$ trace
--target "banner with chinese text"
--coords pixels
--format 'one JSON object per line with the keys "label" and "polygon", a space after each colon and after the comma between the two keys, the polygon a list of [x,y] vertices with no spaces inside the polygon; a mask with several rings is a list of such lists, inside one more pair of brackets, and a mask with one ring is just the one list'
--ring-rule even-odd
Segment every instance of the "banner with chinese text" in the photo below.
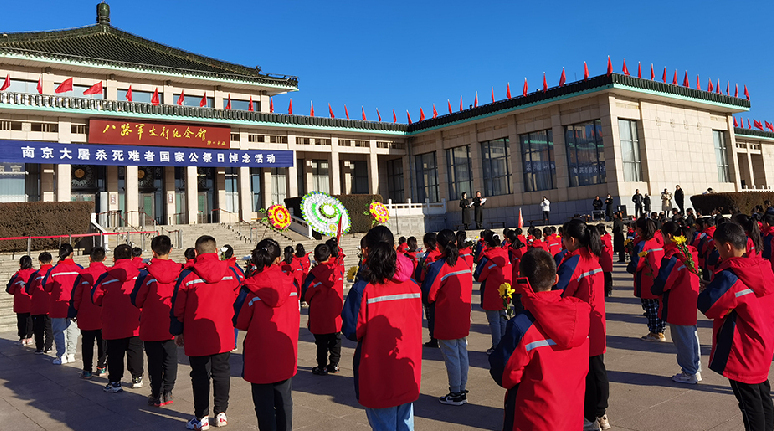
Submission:
{"label": "banner with chinese text", "polygon": [[169,124],[115,120],[91,119],[89,123],[89,133],[88,142],[92,144],[106,144],[185,147],[202,148],[230,148],[230,128],[220,126],[185,124]]}
{"label": "banner with chinese text", "polygon": [[0,162],[13,163],[68,164],[84,164],[110,166],[171,166],[254,167],[293,167],[293,150],[227,150],[188,148],[143,147],[116,145],[65,144],[46,142],[0,140]]}

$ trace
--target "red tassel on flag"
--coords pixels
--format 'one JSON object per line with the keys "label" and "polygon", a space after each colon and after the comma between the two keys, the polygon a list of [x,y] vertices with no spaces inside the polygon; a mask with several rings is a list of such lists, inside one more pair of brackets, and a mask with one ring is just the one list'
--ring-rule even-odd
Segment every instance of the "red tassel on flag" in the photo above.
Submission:
{"label": "red tassel on flag", "polygon": [[406,113],[407,111],[408,124],[411,125],[412,123],[410,116],[410,113],[407,109]]}
{"label": "red tassel on flag", "polygon": [[393,110],[393,115],[394,123],[397,123],[397,119],[394,109]]}
{"label": "red tassel on flag", "polygon": [[523,91],[523,96],[527,96],[528,92],[528,85],[526,76],[524,80]]}
{"label": "red tassel on flag", "polygon": [[58,94],[68,92],[73,90],[73,78],[68,78],[60,84],[55,90],[55,93]]}
{"label": "red tassel on flag", "polygon": [[151,103],[154,105],[159,105],[160,103],[159,97],[158,88],[156,88],[151,99]]}
{"label": "red tassel on flag", "polygon": [[227,110],[231,110],[231,102],[230,93],[228,96],[227,103],[225,109]]}
{"label": "red tassel on flag", "polygon": [[450,99],[447,99],[448,108],[449,114],[452,114],[452,105],[451,107]]}
{"label": "red tassel on flag", "polygon": [[362,116],[362,121],[367,121],[366,115],[364,111],[364,108],[361,104]]}
{"label": "red tassel on flag", "polygon": [[548,88],[546,78],[545,72],[544,71],[543,80],[543,90],[544,94],[546,92]]}
{"label": "red tassel on flag", "polygon": [[[251,112],[255,111],[254,110],[254,104],[252,98],[252,96],[250,96],[249,103],[248,111]],[[274,98],[270,97],[270,113],[273,113],[274,111],[273,103],[273,99]]]}
{"label": "red tassel on flag", "polygon": [[376,110],[378,118],[379,123],[380,122],[382,121],[379,111],[378,107]]}
{"label": "red tassel on flag", "polygon": [[[43,94],[42,83],[42,75],[39,79],[37,86],[38,87],[36,87],[39,94]],[[128,94],[131,94],[131,85],[130,88],[130,93]],[[130,99],[129,99],[130,101],[132,100]]]}
{"label": "red tassel on flag", "polygon": [[433,117],[434,119],[437,118],[438,114],[435,106],[433,103]]}
{"label": "red tassel on flag", "polygon": [[293,115],[293,110],[292,97],[289,102],[288,111],[288,115]]}
{"label": "red tassel on flag", "polygon": [[0,86],[0,91],[3,91],[10,87],[10,74],[7,74],[7,75],[2,86],[1,88]]}
{"label": "red tassel on flag", "polygon": [[586,62],[584,62],[584,81],[587,81],[589,78],[589,72],[588,67]]}
{"label": "red tassel on flag", "polygon": [[666,76],[666,67],[665,67],[662,75],[662,79],[663,83],[664,83],[668,82],[665,80],[667,79]]}
{"label": "red tassel on flag", "polygon": [[642,63],[638,62],[638,78],[642,79],[641,70],[641,64]]}
{"label": "red tassel on flag", "polygon": [[345,114],[346,119],[349,119],[348,110],[346,104],[344,104]]}
{"label": "red tassel on flag", "polygon": [[182,106],[184,103],[184,90],[181,90],[181,94],[179,96],[177,101],[177,105],[178,105]]}
{"label": "red tassel on flag", "polygon": [[708,89],[707,91],[711,93],[714,92],[714,88],[713,83],[711,79],[712,78],[708,79]]}
{"label": "red tassel on flag", "polygon": [[687,69],[684,76],[683,86],[689,88],[690,88],[687,72]]}
{"label": "red tassel on flag", "polygon": [[738,127],[738,123],[736,118],[734,116],[733,119],[733,125],[735,128]]}
{"label": "red tassel on flag", "polygon": [[495,102],[494,90],[492,86],[492,90],[491,94],[492,98],[492,103],[496,103]]}
{"label": "red tassel on flag", "polygon": [[476,91],[475,95],[474,104],[474,108],[477,108],[478,104],[477,91]]}
{"label": "red tassel on flag", "polygon": [[622,70],[623,72],[626,76],[630,76],[630,74],[627,67],[624,58],[623,62],[623,66]]}
{"label": "red tassel on flag", "polygon": [[83,93],[84,95],[101,94],[103,93],[103,86],[102,81],[99,81],[99,82],[93,85],[88,89],[86,89]]}
{"label": "red tassel on flag", "polygon": [[310,101],[310,116],[313,117],[314,117],[314,112],[313,103],[314,102]]}
{"label": "red tassel on flag", "polygon": [[512,98],[510,90],[509,83],[507,83],[507,99],[511,99]]}
{"label": "red tassel on flag", "polygon": [[424,121],[425,119],[425,115],[422,108],[420,108],[420,121]]}
{"label": "red tassel on flag", "polygon": [[745,98],[749,101],[750,99],[749,92],[745,84],[744,86],[744,92],[743,94],[747,97]]}
{"label": "red tassel on flag", "polygon": [[335,117],[330,104],[328,104],[329,110],[329,114],[330,118],[335,118]]}
{"label": "red tassel on flag", "polygon": [[208,104],[206,95],[206,91],[205,91],[201,100],[200,101],[200,107],[206,107]]}
{"label": "red tassel on flag", "polygon": [[678,85],[677,71],[676,69],[673,78],[672,85]]}
{"label": "red tassel on flag", "polygon": [[565,69],[563,67],[562,73],[560,77],[559,84],[560,87],[562,87],[565,85],[566,79]]}
{"label": "red tassel on flag", "polygon": [[735,84],[735,92],[734,97],[737,98],[738,98],[738,84]]}
{"label": "red tassel on flag", "polygon": [[610,76],[613,72],[612,64],[611,63],[610,56],[608,56],[607,69],[607,76]]}

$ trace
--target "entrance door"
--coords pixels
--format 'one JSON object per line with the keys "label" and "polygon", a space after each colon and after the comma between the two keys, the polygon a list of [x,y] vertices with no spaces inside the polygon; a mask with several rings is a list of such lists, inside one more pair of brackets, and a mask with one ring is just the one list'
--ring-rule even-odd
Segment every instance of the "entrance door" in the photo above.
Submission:
{"label": "entrance door", "polygon": [[140,220],[141,226],[152,225],[155,219],[155,203],[156,193],[140,193],[140,203],[139,207],[140,215]]}
{"label": "entrance door", "polygon": [[198,223],[207,223],[211,222],[212,213],[212,209],[209,204],[210,200],[209,192],[198,192]]}

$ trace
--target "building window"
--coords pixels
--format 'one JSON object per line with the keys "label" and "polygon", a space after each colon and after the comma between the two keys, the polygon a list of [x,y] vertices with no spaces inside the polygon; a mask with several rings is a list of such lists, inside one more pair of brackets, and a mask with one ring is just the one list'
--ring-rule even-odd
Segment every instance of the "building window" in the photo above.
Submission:
{"label": "building window", "polygon": [[619,119],[619,130],[621,146],[624,175],[624,181],[642,181],[641,161],[638,134],[638,123],[635,121]]}
{"label": "building window", "polygon": [[[153,96],[154,92],[149,92],[136,90],[132,89],[132,102],[145,103],[150,104]],[[184,106],[199,106],[200,97],[190,96],[185,96]],[[127,89],[117,89],[117,97],[119,101],[127,101]],[[158,95],[160,104],[164,104],[164,95],[160,90]],[[175,97],[175,104],[177,100]]]}
{"label": "building window", "polygon": [[238,177],[238,173],[239,169],[235,167],[227,167],[225,170],[225,210],[234,213],[238,213],[240,205],[239,201],[238,184],[239,184]]}
{"label": "building window", "polygon": [[10,92],[33,94],[38,94],[37,85],[38,87],[38,81],[34,81],[22,80],[12,78],[10,81],[10,87],[5,91]]}
{"label": "building window", "polygon": [[369,194],[369,175],[368,162],[364,161],[353,161],[352,164],[352,182],[351,193],[356,194]]}
{"label": "building window", "polygon": [[[182,106],[195,107],[199,107],[203,96],[198,96],[194,95],[184,94],[184,98]],[[207,97],[207,103],[204,107],[214,108],[214,98],[210,97]],[[146,93],[133,90],[133,101],[138,102],[145,101],[138,99],[137,94],[140,93]],[[118,90],[119,96],[119,100],[125,100],[125,90]],[[180,94],[173,94],[173,103],[177,105],[180,95]],[[150,103],[150,99],[153,93],[147,93],[150,95],[146,103]],[[160,92],[160,100],[162,98]]]}
{"label": "building window", "polygon": [[485,196],[493,196],[511,194],[511,172],[510,167],[511,163],[508,138],[502,138],[496,140],[488,141],[481,143],[482,151],[483,175],[484,182]]}
{"label": "building window", "polygon": [[26,176],[26,166],[33,166],[20,163],[0,162],[0,202],[24,202],[28,201],[28,196]]}
{"label": "building window", "polygon": [[326,193],[330,193],[329,168],[329,164],[327,160],[311,160],[312,180],[313,191]]}
{"label": "building window", "polygon": [[565,131],[565,136],[571,187],[599,184],[605,183],[605,164],[604,145],[602,137],[601,124],[600,119],[590,122],[566,126]]}
{"label": "building window", "polygon": [[[240,110],[249,111],[250,101],[248,100],[235,100],[231,99],[231,110]],[[260,102],[253,100],[253,108],[256,112],[260,112]],[[225,98],[223,100],[223,109],[225,109],[229,99]]]}
{"label": "building window", "polygon": [[468,196],[472,196],[472,175],[470,153],[470,145],[462,146],[446,150],[446,155],[449,179],[449,199],[453,200],[460,199],[461,192],[466,192]]}
{"label": "building window", "polygon": [[286,136],[279,136],[274,135],[270,136],[270,143],[274,143],[274,144],[278,143],[283,144],[287,144],[288,142],[288,137]]}
{"label": "building window", "polygon": [[436,156],[435,152],[431,152],[424,154],[415,156],[416,169],[417,173],[417,186],[419,202],[425,202],[427,199],[431,202],[439,202],[438,172],[437,167]]}
{"label": "building window", "polygon": [[724,132],[717,130],[713,130],[713,138],[716,157],[718,173],[718,182],[731,182],[730,178],[728,162],[728,152]]}
{"label": "building window", "polygon": [[262,177],[261,168],[252,167],[250,168],[251,190],[251,196],[252,194],[251,203],[252,211],[256,212],[263,207],[263,204],[261,196],[261,175]]}
{"label": "building window", "polygon": [[272,204],[284,204],[287,196],[287,189],[286,168],[272,168],[271,173],[272,200]]}
{"label": "building window", "polygon": [[556,182],[556,175],[554,154],[553,133],[551,129],[520,135],[521,151],[523,164],[525,192],[530,192],[554,189]]}
{"label": "building window", "polygon": [[303,159],[297,159],[297,192],[298,192],[297,196],[304,196],[306,193],[306,182],[307,177],[305,167],[306,169],[305,160]]}
{"label": "building window", "polygon": [[387,162],[388,188],[388,198],[396,203],[400,203],[404,202],[404,184],[403,163],[403,159],[395,159]]}

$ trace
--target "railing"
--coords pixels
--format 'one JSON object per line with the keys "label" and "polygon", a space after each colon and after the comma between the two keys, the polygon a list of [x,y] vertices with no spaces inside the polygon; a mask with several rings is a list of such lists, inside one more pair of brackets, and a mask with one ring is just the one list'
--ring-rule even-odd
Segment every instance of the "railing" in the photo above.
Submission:
{"label": "railing", "polygon": [[168,222],[169,225],[180,224],[184,224],[186,223],[186,219],[187,213],[185,212],[180,212],[178,213],[174,213],[172,216],[168,217],[169,223]]}
{"label": "railing", "polygon": [[[155,235],[159,233],[155,231],[133,231],[129,232],[103,232],[79,234],[56,235],[44,236],[31,236],[9,237],[0,238],[0,241],[17,240],[27,240],[27,254],[29,255],[31,251],[32,239],[59,239],[59,245],[61,246],[63,239],[67,238],[68,242],[72,242],[72,239],[93,237],[92,238],[101,237],[101,244],[105,244],[105,237],[115,235],[116,235],[120,242],[121,235],[126,237],[126,243],[131,244],[130,235],[137,234],[144,235],[151,234]],[[144,249],[144,236],[142,236],[143,247]]]}
{"label": "railing", "polygon": [[225,210],[220,208],[215,209],[211,210],[212,214],[211,222],[230,223],[236,223],[244,220],[240,220],[239,213]]}
{"label": "railing", "polygon": [[423,203],[415,203],[408,199],[406,203],[393,203],[391,199],[385,204],[390,212],[390,217],[430,215],[441,215],[446,213],[446,199],[442,199],[441,202],[435,203],[431,203],[427,201]]}
{"label": "railing", "polygon": [[313,238],[313,230],[311,226],[304,219],[297,217],[293,214],[293,209],[289,208],[291,215],[291,223],[289,229],[299,234],[308,238]]}
{"label": "railing", "polygon": [[123,211],[121,210],[112,210],[110,211],[100,212],[95,215],[99,224],[107,228],[123,227],[127,225],[126,221],[122,215]]}

